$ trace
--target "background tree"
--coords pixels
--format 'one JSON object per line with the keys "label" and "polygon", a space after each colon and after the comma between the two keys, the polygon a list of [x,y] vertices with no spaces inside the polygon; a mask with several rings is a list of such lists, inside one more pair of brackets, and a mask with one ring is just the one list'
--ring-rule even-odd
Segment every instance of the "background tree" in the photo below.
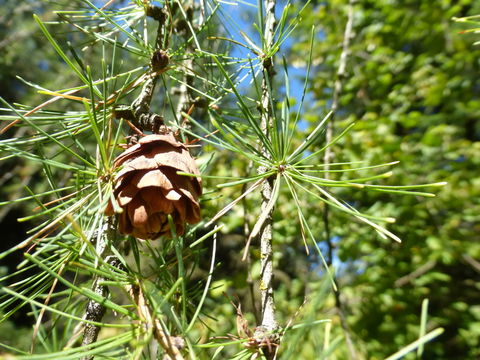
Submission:
{"label": "background tree", "polygon": [[[349,223],[343,217],[330,217],[330,223],[335,251],[344,267],[343,299],[348,305],[349,323],[357,339],[361,338],[370,357],[384,356],[417,332],[422,299],[429,298],[429,326],[442,325],[446,331],[439,340],[425,349],[425,358],[472,359],[478,357],[479,325],[478,301],[479,246],[478,217],[479,209],[477,175],[480,133],[478,118],[478,49],[472,45],[476,38],[460,32],[462,28],[452,21],[452,17],[477,14],[480,10],[475,2],[445,2],[433,4],[428,1],[402,2],[366,2],[354,4],[354,20],[348,64],[341,97],[336,131],[342,128],[344,122],[357,121],[356,129],[334,151],[334,161],[401,161],[391,178],[391,183],[406,184],[412,181],[429,182],[447,180],[449,184],[431,201],[424,202],[412,197],[392,197],[381,193],[357,192],[352,202],[359,210],[377,212],[381,208],[398,219],[392,230],[403,240],[402,244],[393,244],[372,237],[368,229]],[[316,10],[308,13],[301,25],[307,30],[310,24],[318,24],[318,33],[322,39],[314,49],[315,78],[310,91],[315,104],[309,110],[309,118],[314,119],[316,109],[329,106],[342,39],[346,13],[345,1],[331,1],[316,5]],[[302,55],[308,52],[308,40],[291,47],[290,58],[292,63],[301,63]]]}

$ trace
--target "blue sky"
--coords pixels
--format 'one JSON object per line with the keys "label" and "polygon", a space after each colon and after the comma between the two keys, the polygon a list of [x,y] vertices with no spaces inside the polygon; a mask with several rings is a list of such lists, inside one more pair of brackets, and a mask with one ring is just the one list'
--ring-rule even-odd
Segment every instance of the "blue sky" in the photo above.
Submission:
{"label": "blue sky", "polygon": [[[231,1],[222,4],[221,16],[225,23],[226,30],[230,32],[229,36],[234,40],[242,43],[247,44],[247,40],[240,34],[240,31],[244,32],[255,44],[260,44],[260,38],[258,33],[252,23],[258,24],[257,9],[257,3],[254,1],[245,2]],[[307,70],[306,67],[302,67],[288,66],[290,93],[290,97],[297,99],[296,105],[291,108],[294,110],[298,107],[302,94],[304,85],[304,76]],[[288,39],[286,40],[276,58],[278,71],[277,76],[277,80],[283,80],[284,76],[280,62],[281,60],[282,52],[287,53],[286,51],[292,44],[292,40]],[[244,58],[249,57],[254,58],[255,54],[241,46],[234,45],[232,55]],[[277,19],[281,16],[282,10],[287,1],[279,1],[276,10],[276,15]],[[303,131],[307,124],[302,122],[299,125]],[[312,102],[312,98],[306,98],[306,105]],[[247,86],[251,78],[247,78],[243,85]],[[285,92],[285,84],[279,89]]]}

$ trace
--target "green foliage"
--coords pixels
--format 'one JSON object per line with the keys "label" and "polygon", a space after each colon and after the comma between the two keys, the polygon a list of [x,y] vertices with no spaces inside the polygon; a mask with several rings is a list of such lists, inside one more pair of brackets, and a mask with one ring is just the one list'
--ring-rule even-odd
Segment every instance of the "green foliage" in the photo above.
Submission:
{"label": "green foliage", "polygon": [[[10,328],[19,312],[28,310],[34,324],[32,347],[0,337],[4,350],[29,359],[74,359],[91,356],[120,359],[160,358],[177,346],[162,343],[162,335],[182,340],[181,353],[193,359],[250,359],[266,357],[250,331],[261,322],[261,257],[256,239],[269,209],[273,209],[275,295],[281,340],[279,359],[343,359],[352,357],[351,338],[358,358],[397,360],[402,357],[449,358],[459,353],[472,358],[478,356],[478,284],[474,279],[480,248],[478,239],[479,189],[475,174],[479,159],[477,51],[468,45],[471,38],[455,33],[449,18],[475,10],[468,1],[431,6],[431,2],[363,2],[354,4],[353,31],[337,113],[330,111],[346,20],[346,0],[297,5],[288,1],[279,8],[273,43],[266,41],[263,3],[251,7],[258,15],[245,29],[231,13],[248,5],[215,1],[159,1],[166,11],[161,21],[154,20],[146,1],[101,5],[83,0],[70,7],[58,7],[54,18],[39,9],[34,19],[48,49],[52,69],[62,68],[62,82],[28,79],[28,84],[39,92],[20,101],[2,100],[0,119],[8,125],[0,142],[0,154],[12,181],[2,191],[5,209],[21,209],[23,222],[31,223],[31,230],[0,256],[4,259],[18,251],[26,252],[17,268],[1,278],[0,330]],[[202,220],[183,236],[149,242],[118,235],[115,220],[104,215],[105,206],[112,198],[113,160],[133,127],[116,115],[120,106],[128,106],[144,92],[143,85],[158,75],[158,82],[150,110],[162,116],[179,137],[191,144],[203,176]],[[149,62],[160,48],[169,55],[169,65],[154,74]],[[274,196],[260,213],[260,187],[271,181]],[[100,327],[100,340],[82,344],[83,327]],[[87,308],[95,302],[106,310],[104,317],[89,318]],[[328,149],[335,155],[328,167],[319,160]],[[273,121],[263,127],[260,120],[268,107]],[[325,231],[325,207],[331,208],[330,231]],[[326,143],[324,131],[330,121],[335,135]],[[275,74],[264,71],[264,64],[273,58]],[[305,74],[298,82],[295,66],[302,66]],[[15,177],[27,176],[21,187]],[[424,345],[439,335],[442,341]]]}
{"label": "green foliage", "polygon": [[[437,198],[425,202],[411,197],[393,197],[382,194],[357,192],[351,200],[359,210],[366,212],[386,213],[398,219],[392,229],[402,240],[402,244],[390,244],[374,239],[368,231],[353,222],[344,227],[345,219],[341,217],[332,220],[333,235],[339,237],[338,257],[345,263],[353,263],[354,275],[344,288],[351,315],[349,322],[360,339],[364,340],[367,353],[372,358],[381,358],[417,336],[421,301],[427,297],[430,301],[428,328],[440,325],[446,329],[439,341],[425,348],[425,358],[478,358],[479,338],[475,329],[479,323],[476,305],[478,301],[478,262],[471,260],[479,258],[479,202],[476,170],[479,164],[480,130],[478,119],[478,92],[479,50],[472,44],[476,37],[460,32],[461,28],[451,21],[452,17],[479,13],[478,4],[472,1],[433,3],[428,1],[412,2],[368,2],[357,3],[354,8],[354,31],[344,88],[341,98],[337,131],[341,131],[343,124],[356,121],[356,127],[335,150],[335,161],[400,162],[393,174],[385,183],[408,184],[413,181],[430,183],[446,180],[449,184],[437,194]],[[337,45],[343,38],[344,1],[332,1],[327,5],[321,4],[304,19],[305,29],[312,23],[319,24],[318,33],[325,37],[314,49],[317,66],[311,91],[315,100],[312,112],[328,104],[339,52]],[[308,52],[308,42],[293,45],[291,62],[302,61],[295,54]]]}

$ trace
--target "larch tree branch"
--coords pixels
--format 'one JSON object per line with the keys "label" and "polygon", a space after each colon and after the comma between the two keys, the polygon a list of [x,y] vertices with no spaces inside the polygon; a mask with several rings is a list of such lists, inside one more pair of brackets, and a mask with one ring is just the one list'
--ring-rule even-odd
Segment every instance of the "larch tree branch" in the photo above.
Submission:
{"label": "larch tree branch", "polygon": [[[261,261],[261,281],[260,285],[261,297],[261,323],[256,330],[254,336],[258,343],[262,348],[267,359],[273,359],[275,355],[276,349],[278,342],[275,332],[278,328],[275,312],[274,293],[272,284],[273,278],[273,255],[272,240],[273,207],[268,207],[272,197],[273,177],[263,183],[261,191],[262,198],[261,207],[261,213],[268,212],[265,222],[263,224],[259,234],[260,239]],[[269,130],[272,126],[274,113],[271,104],[271,92],[274,74],[273,55],[269,56],[267,54],[273,45],[275,24],[275,0],[264,0],[264,6],[265,12],[264,47],[265,57],[263,63],[263,71],[261,103],[261,128],[268,139],[269,135]],[[264,173],[268,170],[264,166],[258,168],[258,173]],[[263,147],[262,150],[263,155],[269,156],[267,148]]]}
{"label": "larch tree branch", "polygon": [[[165,69],[168,64],[168,56],[163,49],[163,41],[165,33],[165,25],[166,13],[163,7],[149,6],[146,10],[146,15],[151,17],[159,22],[156,39],[155,47],[155,51],[151,59],[151,68],[139,95],[132,103],[130,107],[118,109],[114,109],[114,117],[123,117],[131,121],[142,130],[149,130],[155,132],[163,125],[163,119],[160,115],[150,112],[150,106],[158,77],[160,72]],[[118,259],[114,256],[109,255],[108,247],[114,242],[116,235],[116,226],[114,217],[109,217],[105,224],[91,235],[92,240],[96,240],[96,246],[97,254],[104,259],[104,261],[114,266],[119,266]],[[84,320],[100,323],[102,320],[106,310],[103,304],[90,299],[87,305],[84,316]],[[90,345],[96,342],[101,328],[100,326],[87,323],[84,328],[83,333],[82,346]],[[104,298],[108,295],[108,287],[101,283],[105,280],[98,275],[93,281],[92,290],[98,295]],[[82,360],[92,360],[94,356],[90,355],[82,358]]]}
{"label": "larch tree branch", "polygon": [[150,111],[151,103],[157,82],[160,74],[168,69],[169,57],[165,49],[166,45],[166,24],[169,16],[165,8],[154,6],[148,6],[146,10],[146,15],[154,19],[159,22],[156,37],[155,46],[155,50],[151,57],[150,70],[145,76],[145,80],[140,93],[132,103],[130,107],[120,106],[113,111],[116,118],[123,118],[131,122],[142,131],[146,130],[155,133],[159,131],[161,126],[165,124],[163,117],[156,113]]}
{"label": "larch tree branch", "polygon": [[[334,83],[333,96],[331,109],[332,113],[331,118],[326,127],[325,143],[328,144],[333,140],[334,126],[336,114],[339,104],[339,99],[343,89],[346,72],[347,60],[350,53],[350,45],[353,34],[353,24],[354,6],[355,0],[349,0],[347,11],[347,20],[343,36],[342,49],[340,56],[336,79]],[[334,293],[335,299],[335,304],[345,336],[346,343],[348,348],[350,359],[354,360],[358,358],[357,353],[352,340],[350,330],[346,319],[344,307],[339,287],[337,283],[337,289]],[[334,244],[332,243],[329,218],[329,214],[330,210],[329,205],[325,203],[324,205],[323,218],[327,248],[327,263],[329,266],[332,264],[334,255]],[[324,160],[325,178],[329,179],[329,173],[330,165],[333,155],[333,151],[331,147],[327,147],[324,154]]]}
{"label": "larch tree branch", "polygon": [[[119,265],[118,259],[114,256],[108,255],[109,251],[109,243],[113,242],[115,238],[116,230],[115,222],[113,217],[109,217],[107,221],[102,225],[100,229],[92,234],[93,240],[96,236],[96,250],[99,257],[102,257],[105,262],[115,266]],[[88,321],[99,323],[101,322],[106,311],[105,306],[101,303],[93,300],[89,300],[86,307],[85,313],[83,318]],[[100,326],[90,323],[86,323],[83,330],[82,346],[90,345],[96,342],[101,328]],[[96,276],[93,282],[92,289],[95,293],[103,298],[108,297],[108,287],[102,284],[105,279],[100,276]],[[92,360],[95,356],[89,355],[82,358],[82,360]]]}

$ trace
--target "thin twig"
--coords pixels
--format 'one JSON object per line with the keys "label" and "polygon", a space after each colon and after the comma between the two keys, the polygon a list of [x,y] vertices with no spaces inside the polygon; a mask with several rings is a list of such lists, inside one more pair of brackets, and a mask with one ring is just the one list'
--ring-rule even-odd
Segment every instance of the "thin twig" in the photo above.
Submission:
{"label": "thin twig", "polygon": [[126,290],[132,297],[136,305],[140,319],[146,323],[147,330],[152,328],[155,339],[166,353],[165,360],[183,360],[180,350],[185,347],[185,342],[181,337],[171,336],[167,334],[161,322],[152,311],[144,294],[140,286],[128,286]]}
{"label": "thin twig", "polygon": [[[353,6],[356,0],[350,0],[348,5],[347,14],[347,20],[344,32],[342,47],[336,79],[334,85],[332,104],[331,108],[332,116],[326,127],[326,145],[332,142],[334,130],[334,122],[338,106],[344,83],[343,82],[346,75],[346,70],[347,60],[350,50],[349,50],[351,38],[353,37]],[[339,286],[337,285],[337,291],[334,292],[336,307],[340,318],[340,322],[343,329],[351,360],[357,359],[357,354],[351,338],[349,327],[347,323]],[[329,219],[329,204],[324,204],[323,218],[327,248],[327,263],[330,267],[333,261],[334,246],[331,239],[331,235]],[[333,155],[333,151],[331,147],[327,147],[324,154],[324,159],[325,179],[329,178],[328,172]]]}
{"label": "thin twig", "polygon": [[[263,183],[261,192],[262,196],[261,209],[262,215],[265,211],[269,211],[259,233],[260,239],[261,261],[261,281],[260,285],[261,297],[261,313],[262,317],[261,324],[256,330],[254,336],[259,344],[263,344],[263,351],[267,359],[272,359],[275,355],[275,349],[278,344],[278,337],[275,331],[279,329],[275,314],[275,310],[274,295],[272,283],[273,277],[273,256],[272,239],[273,207],[268,207],[272,197],[273,183],[272,177]],[[268,139],[268,134],[273,122],[273,110],[270,104],[272,95],[270,91],[274,74],[273,57],[265,57],[263,63],[262,97],[261,100],[261,128]],[[269,51],[273,43],[275,23],[275,0],[264,0],[265,11],[264,48],[265,52]],[[268,170],[264,167],[259,167],[258,172],[263,174]],[[265,156],[269,156],[267,149],[263,147],[262,152]]]}
{"label": "thin twig", "polygon": [[[86,312],[84,318],[86,321],[101,322],[106,310],[103,304],[97,302],[93,300],[90,300],[87,305]],[[83,331],[83,335],[82,346],[93,344],[97,341],[98,335],[102,327],[90,323],[86,323]],[[94,282],[92,289],[95,293],[103,298],[107,297],[108,291],[107,286],[100,284],[105,280],[101,277],[97,277]],[[93,355],[89,355],[82,358],[82,360],[90,360],[95,357]]]}
{"label": "thin twig", "polygon": [[[114,241],[116,229],[113,217],[109,217],[107,222],[97,234],[96,245],[96,250],[99,257],[103,257],[105,262],[117,267],[120,264],[115,256],[106,256],[108,245]],[[103,304],[90,299],[87,305],[84,316],[84,320],[100,323],[102,320],[106,310]],[[86,323],[83,332],[82,346],[90,345],[96,342],[101,328],[100,326],[90,323]],[[109,289],[101,283],[106,279],[98,275],[94,280],[92,287],[92,289],[95,293],[103,298],[106,298]],[[82,360],[91,360],[95,357],[93,355],[82,357]]]}
{"label": "thin twig", "polygon": [[[352,31],[353,25],[353,6],[356,0],[350,0],[348,6],[348,12],[342,47],[342,51],[340,57],[339,66],[337,72],[337,77],[334,84],[334,89],[331,109],[332,113],[332,116],[330,120],[327,124],[326,133],[326,144],[329,144],[333,138],[335,116],[338,109],[338,104],[343,88],[343,81],[346,75],[346,66],[349,53],[350,42],[353,35]],[[324,166],[326,179],[329,177],[328,171],[330,167],[329,165],[333,154],[331,147],[327,147],[324,156]]]}
{"label": "thin twig", "polygon": [[205,0],[200,0],[199,3],[200,10],[199,14],[199,18],[198,23],[199,21],[199,27],[201,27],[205,21],[206,16],[205,9]]}
{"label": "thin twig", "polygon": [[394,284],[395,287],[401,287],[405,285],[419,277],[423,275],[435,267],[437,263],[435,260],[431,260],[422,265],[412,272],[396,280]]}
{"label": "thin twig", "polygon": [[166,22],[167,16],[166,9],[150,5],[147,9],[146,15],[152,17],[159,22],[155,44],[155,49],[151,59],[151,68],[150,73],[146,75],[141,91],[137,98],[131,103],[131,109],[115,109],[115,117],[124,117],[129,120],[132,120],[135,126],[144,131],[147,130],[156,133],[160,130],[160,128],[164,123],[163,117],[155,113],[150,112],[150,108],[153,95],[160,74],[168,69],[169,58],[167,53],[164,48],[165,46],[164,41],[166,29]]}
{"label": "thin twig", "polygon": [[472,257],[470,255],[464,254],[463,253],[462,257],[475,271],[480,273],[480,262],[476,260]]}
{"label": "thin twig", "polygon": [[[178,91],[179,95],[176,112],[177,116],[180,116],[180,114],[188,112],[193,102],[193,94],[192,90],[194,79],[193,72],[192,70],[194,65],[192,55],[192,42],[188,43],[189,39],[191,36],[187,26],[181,32],[186,43],[185,54],[185,60],[182,61],[183,73],[183,78]],[[186,18],[185,20],[193,26],[193,21],[194,15],[198,17],[198,22],[197,29],[201,28],[205,19],[203,11],[204,11],[204,7],[202,3],[200,8],[198,9],[200,13],[194,12],[195,8],[195,2],[190,0],[185,2],[185,12]],[[182,124],[183,126],[187,124]]]}

